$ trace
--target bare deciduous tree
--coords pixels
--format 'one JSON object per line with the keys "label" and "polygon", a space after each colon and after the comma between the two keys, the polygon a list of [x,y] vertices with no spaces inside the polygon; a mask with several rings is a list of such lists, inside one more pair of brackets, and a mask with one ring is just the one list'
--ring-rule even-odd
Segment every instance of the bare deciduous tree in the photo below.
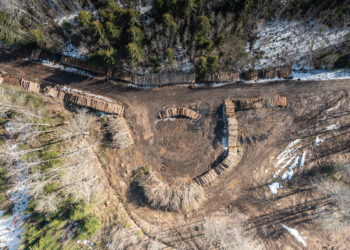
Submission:
{"label": "bare deciduous tree", "polygon": [[328,176],[322,176],[318,178],[314,181],[316,189],[322,192],[322,193],[330,198],[334,205],[329,214],[324,212],[320,218],[322,226],[327,230],[335,232],[341,231],[350,228],[350,198],[349,194],[350,190],[350,172],[349,167],[345,166],[346,167],[339,167],[338,171],[337,171],[340,177],[339,179]]}
{"label": "bare deciduous tree", "polygon": [[252,236],[248,236],[248,232],[244,231],[244,218],[242,214],[238,212],[233,213],[234,218],[228,217],[223,218],[219,217],[215,217],[205,218],[204,222],[203,227],[204,236],[207,242],[218,249],[242,249],[247,250],[252,249],[256,249],[257,245]]}

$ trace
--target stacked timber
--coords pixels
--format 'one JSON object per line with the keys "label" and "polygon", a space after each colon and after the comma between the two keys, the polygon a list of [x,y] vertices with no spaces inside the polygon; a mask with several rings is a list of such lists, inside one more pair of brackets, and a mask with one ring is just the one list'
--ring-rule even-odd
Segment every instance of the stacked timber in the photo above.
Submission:
{"label": "stacked timber", "polygon": [[54,54],[47,51],[42,50],[39,55],[38,58],[38,60],[46,60],[51,62],[60,63],[62,56],[58,54]]}
{"label": "stacked timber", "polygon": [[254,109],[262,108],[263,107],[263,103],[261,98],[256,98],[252,97],[254,98],[245,98],[237,102],[238,104],[239,110],[243,110]]}
{"label": "stacked timber", "polygon": [[212,169],[195,178],[194,181],[198,184],[202,186],[205,186],[209,184],[218,177],[218,175],[214,169]]}
{"label": "stacked timber", "polygon": [[196,120],[200,118],[200,114],[192,110],[187,108],[177,107],[171,107],[173,108],[168,108],[164,110],[162,114],[159,111],[157,115],[157,116],[161,118],[182,117],[185,117],[194,120]]}
{"label": "stacked timber", "polygon": [[289,66],[282,66],[284,67],[280,67],[279,70],[279,74],[278,74],[280,78],[290,78],[291,76],[291,67]]}
{"label": "stacked timber", "polygon": [[64,99],[65,101],[82,106],[94,109],[98,111],[99,111],[112,114],[120,115],[123,113],[124,107],[121,105],[93,97],[87,96],[82,94],[72,93],[66,93]]}
{"label": "stacked timber", "polygon": [[112,114],[121,115],[123,112],[124,108],[122,105],[105,100],[99,98],[94,96],[94,97],[84,94],[68,92],[62,90],[56,87],[46,86],[44,89],[44,93],[49,96],[53,98],[78,105],[84,107],[90,108],[99,111]]}
{"label": "stacked timber", "polygon": [[228,117],[227,119],[228,137],[228,145],[229,149],[233,147],[238,147],[238,123],[236,118],[234,117]]}
{"label": "stacked timber", "polygon": [[136,74],[132,74],[132,83],[142,86],[160,86],[170,84],[188,84],[195,83],[195,81],[196,75],[192,73],[178,72],[162,72],[160,73],[155,73],[142,75]]}
{"label": "stacked timber", "polygon": [[286,107],[288,105],[287,98],[288,97],[277,95],[273,96],[275,97],[269,99],[269,106],[272,107]]}
{"label": "stacked timber", "polygon": [[20,84],[22,88],[23,89],[29,92],[40,93],[40,84],[35,82],[28,81],[23,79],[21,79],[21,83]]}
{"label": "stacked timber", "polygon": [[34,49],[31,54],[30,59],[32,61],[38,61],[41,53],[41,49]]}
{"label": "stacked timber", "polygon": [[205,74],[203,81],[210,82],[235,82],[240,80],[240,76],[238,72],[217,72],[219,73],[211,74]]}
{"label": "stacked timber", "polygon": [[251,81],[256,80],[259,78],[259,74],[258,71],[254,70],[250,71],[248,71],[243,73],[243,79],[247,81]]}
{"label": "stacked timber", "polygon": [[237,158],[238,152],[237,153],[237,148],[229,148],[228,154],[227,156],[221,164],[222,164],[227,168],[229,168],[233,166],[234,165]]}
{"label": "stacked timber", "polygon": [[224,105],[225,105],[225,109],[226,117],[231,117],[235,116],[235,105],[233,101],[231,100],[227,100],[229,99],[225,100]]}
{"label": "stacked timber", "polygon": [[228,132],[228,150],[226,158],[212,169],[197,177],[193,180],[198,184],[204,186],[209,184],[216,179],[216,178],[224,173],[227,168],[233,167],[236,162],[238,155],[238,122],[235,116],[235,106],[233,100],[225,100],[224,104],[226,112],[225,116],[226,116]]}
{"label": "stacked timber", "polygon": [[264,69],[260,71],[260,78],[266,79],[270,79],[275,78],[277,74],[276,69],[272,68],[267,68],[269,69]]}
{"label": "stacked timber", "polygon": [[114,69],[112,76],[113,78],[124,81],[128,82],[132,82],[132,73],[128,71],[120,69]]}
{"label": "stacked timber", "polygon": [[103,75],[107,75],[109,72],[111,75],[111,71],[107,68],[103,66],[98,66],[91,63],[87,61],[80,60],[75,58],[64,56],[63,56],[61,60],[61,64],[63,64],[63,65],[76,68],[91,72]]}
{"label": "stacked timber", "polygon": [[226,167],[221,163],[217,165],[214,169],[214,170],[218,176],[222,175],[227,167]]}
{"label": "stacked timber", "polygon": [[21,79],[20,75],[11,73],[7,73],[3,75],[3,82],[7,84],[16,85],[20,85],[21,83],[22,77]]}

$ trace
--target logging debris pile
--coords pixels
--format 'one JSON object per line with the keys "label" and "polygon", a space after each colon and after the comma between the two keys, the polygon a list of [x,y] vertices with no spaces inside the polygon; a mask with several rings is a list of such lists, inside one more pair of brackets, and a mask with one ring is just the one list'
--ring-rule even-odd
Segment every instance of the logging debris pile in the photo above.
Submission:
{"label": "logging debris pile", "polygon": [[131,137],[131,132],[127,124],[127,123],[123,117],[110,117],[112,118],[108,118],[108,120],[106,124],[105,135],[105,139],[107,144],[112,147],[121,149],[125,149],[133,145],[134,143],[132,135]]}
{"label": "logging debris pile", "polygon": [[197,208],[204,197],[204,192],[201,186],[194,182],[188,182],[184,180],[180,179],[175,180],[173,184],[171,185],[166,184],[152,173],[151,174],[142,176],[137,182],[138,186],[142,190],[143,194],[146,199],[148,205],[154,208],[164,210],[173,211],[177,211],[182,209]]}

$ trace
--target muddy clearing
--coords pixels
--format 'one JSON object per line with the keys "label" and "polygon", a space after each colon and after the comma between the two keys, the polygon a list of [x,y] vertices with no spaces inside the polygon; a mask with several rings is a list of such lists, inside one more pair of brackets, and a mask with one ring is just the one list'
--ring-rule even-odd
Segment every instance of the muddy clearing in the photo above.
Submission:
{"label": "muddy clearing", "polygon": [[[246,226],[247,230],[256,230],[261,240],[262,249],[304,249],[303,244],[299,242],[290,234],[283,225],[300,230],[308,248],[313,249],[327,248],[345,249],[350,244],[347,238],[335,233],[331,234],[321,230],[316,219],[327,210],[330,201],[314,192],[306,177],[308,172],[316,167],[333,162],[344,164],[349,162],[349,139],[350,110],[348,98],[350,87],[348,80],[303,82],[289,80],[271,83],[244,85],[235,84],[219,88],[195,89],[172,87],[150,90],[137,90],[120,87],[103,79],[89,79],[36,64],[29,64],[18,59],[0,61],[0,71],[19,74],[29,80],[44,81],[67,86],[114,98],[125,105],[125,116],[131,129],[136,145],[130,149],[111,151],[112,164],[105,171],[113,188],[124,199],[124,204],[130,217],[136,223],[151,237],[157,238],[168,246],[181,247],[187,249],[205,249],[208,245],[202,234],[194,227],[203,225],[203,218],[213,216],[235,216],[232,212],[238,209],[249,217]],[[235,100],[253,97],[269,100],[278,94],[287,98],[289,104],[285,107],[264,107],[245,110],[237,110],[235,115],[238,122],[240,159],[236,166],[230,168],[209,185],[204,187],[205,199],[199,208],[178,212],[165,212],[149,208],[145,202],[132,193],[133,172],[141,167],[148,167],[162,178],[164,182],[170,183],[179,178],[189,181],[213,167],[221,158],[225,151],[222,142],[225,132],[223,104],[225,99]],[[200,118],[194,121],[185,117],[176,117],[164,119],[157,118],[157,113],[166,107],[183,107],[191,109],[200,114]]]}

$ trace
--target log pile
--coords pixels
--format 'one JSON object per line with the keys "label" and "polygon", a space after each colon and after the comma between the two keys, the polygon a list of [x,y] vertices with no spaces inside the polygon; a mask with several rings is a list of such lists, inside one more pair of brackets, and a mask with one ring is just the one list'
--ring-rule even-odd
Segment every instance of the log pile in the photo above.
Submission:
{"label": "log pile", "polygon": [[20,85],[22,79],[18,74],[6,73],[3,77],[3,82],[7,84],[16,85]]}
{"label": "log pile", "polygon": [[102,66],[98,66],[86,61],[83,61],[75,58],[64,56],[63,56],[60,63],[66,66],[72,67],[99,74],[103,75],[107,75],[107,73],[110,73],[111,74],[108,68]]}
{"label": "log pile", "polygon": [[245,98],[238,101],[237,102],[238,109],[241,110],[258,109],[263,107],[263,102],[261,98],[256,98],[252,97],[254,98]]}
{"label": "log pile", "polygon": [[168,108],[161,112],[158,112],[157,115],[160,119],[175,117],[185,117],[194,120],[196,120],[200,118],[200,114],[192,110],[187,108],[177,107],[170,107],[172,108]]}
{"label": "log pile", "polygon": [[282,66],[284,67],[280,67],[279,70],[279,77],[282,78],[290,78],[291,76],[291,67],[289,66]]}
{"label": "log pile", "polygon": [[258,71],[254,70],[252,71],[248,71],[243,73],[243,79],[247,81],[250,81],[257,80],[259,77]]}
{"label": "log pile", "polygon": [[269,106],[272,107],[286,107],[288,105],[287,98],[288,97],[277,95],[273,96],[275,97],[269,99]]}
{"label": "log pile", "polygon": [[238,122],[235,116],[235,103],[231,100],[225,100],[224,104],[225,106],[227,124],[228,132],[228,149],[226,158],[212,169],[197,177],[193,179],[197,184],[205,186],[208,185],[218,177],[224,173],[226,169],[234,166],[236,162],[238,155]]}
{"label": "log pile", "polygon": [[244,98],[236,101],[237,106],[237,110],[238,110],[242,111],[252,109],[257,109],[265,107],[265,108],[282,107],[286,107],[288,104],[287,97],[278,95],[274,95],[273,97],[269,98],[263,98],[265,99],[252,97],[246,98]]}
{"label": "log pile", "polygon": [[277,75],[276,69],[272,68],[267,68],[269,69],[264,69],[259,72],[260,74],[259,78],[268,79],[275,78]]}
{"label": "log pile", "polygon": [[131,82],[137,85],[146,86],[158,86],[170,84],[190,84],[195,83],[196,75],[192,73],[178,72],[162,72],[160,73],[147,74],[145,75],[132,74],[132,78]]}
{"label": "log pile", "polygon": [[240,80],[240,74],[237,72],[219,72],[215,74],[205,74],[203,81],[210,82],[235,82]]}
{"label": "log pile", "polygon": [[116,103],[114,103],[103,100],[88,96],[80,94],[74,93],[66,93],[64,99],[66,101],[81,106],[90,108],[107,113],[113,114],[120,115],[123,113],[123,106]]}
{"label": "log pile", "polygon": [[45,86],[44,93],[50,97],[68,102],[81,106],[93,109],[99,111],[107,113],[119,115],[123,114],[124,107],[122,105],[97,98],[98,97],[91,97],[83,94],[73,93],[69,93],[62,90],[58,88],[49,86]]}
{"label": "log pile", "polygon": [[235,105],[233,101],[231,100],[227,100],[229,99],[225,100],[224,104],[225,108],[225,111],[226,117],[231,117],[235,116]]}
{"label": "log pile", "polygon": [[30,59],[30,60],[34,61],[38,61],[41,53],[41,49],[34,49],[31,54]]}
{"label": "log pile", "polygon": [[29,92],[38,93],[36,94],[40,93],[40,84],[35,82],[28,81],[23,79],[21,79],[21,84],[20,82],[22,89],[23,89]]}
{"label": "log pile", "polygon": [[210,170],[199,176],[194,179],[194,180],[198,185],[205,186],[209,184],[218,177],[218,175],[214,169],[210,169]]}

